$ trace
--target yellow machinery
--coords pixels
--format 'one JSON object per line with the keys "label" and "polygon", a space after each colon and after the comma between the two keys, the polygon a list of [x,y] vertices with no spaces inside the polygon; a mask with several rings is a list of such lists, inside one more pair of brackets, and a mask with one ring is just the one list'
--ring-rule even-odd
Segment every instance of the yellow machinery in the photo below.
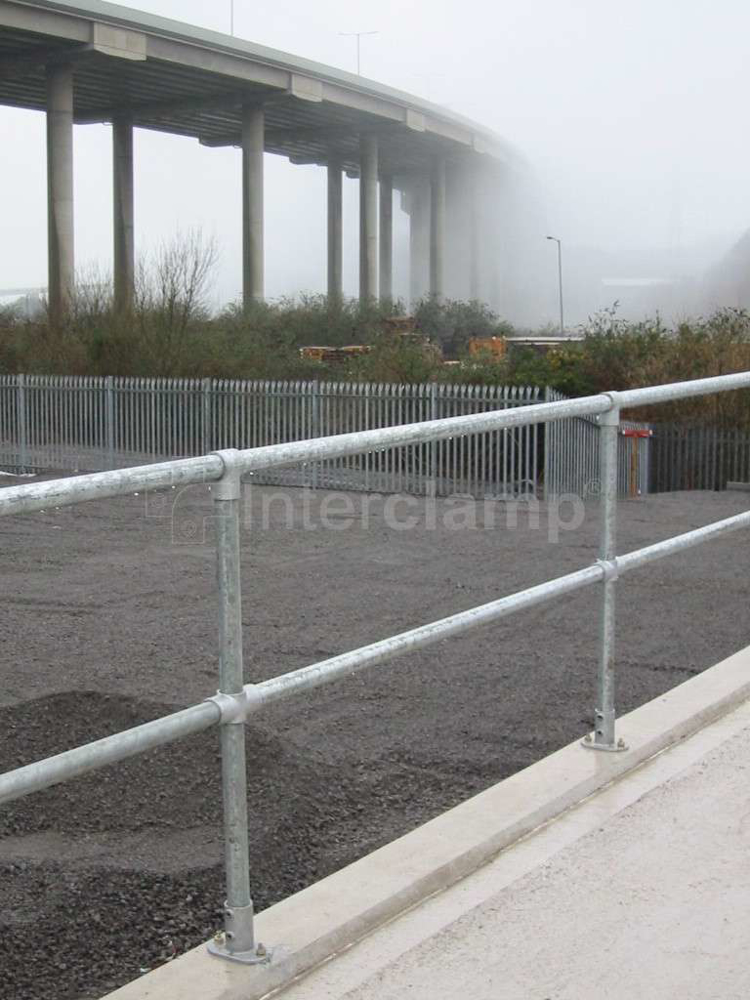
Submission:
{"label": "yellow machinery", "polygon": [[308,346],[300,348],[300,357],[304,360],[308,360],[323,363],[342,363],[367,354],[371,351],[370,345],[349,345],[340,347],[328,346]]}
{"label": "yellow machinery", "polygon": [[478,355],[488,354],[497,360],[504,358],[507,352],[507,342],[505,338],[494,336],[482,338],[475,337],[470,339],[468,345],[468,354],[473,357]]}

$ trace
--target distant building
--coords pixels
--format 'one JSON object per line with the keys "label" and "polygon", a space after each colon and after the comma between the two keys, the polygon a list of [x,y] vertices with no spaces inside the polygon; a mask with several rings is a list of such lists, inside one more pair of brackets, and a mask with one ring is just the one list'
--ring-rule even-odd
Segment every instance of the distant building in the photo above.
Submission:
{"label": "distant building", "polygon": [[46,288],[17,288],[15,289],[0,289],[0,305],[13,310],[20,318],[30,321],[38,320],[43,316],[46,310]]}

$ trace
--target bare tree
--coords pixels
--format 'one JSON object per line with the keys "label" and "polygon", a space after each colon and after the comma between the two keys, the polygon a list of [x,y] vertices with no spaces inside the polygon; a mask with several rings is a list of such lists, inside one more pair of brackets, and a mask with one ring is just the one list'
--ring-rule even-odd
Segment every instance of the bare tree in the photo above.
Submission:
{"label": "bare tree", "polygon": [[98,326],[107,320],[113,310],[113,292],[111,275],[100,268],[98,264],[92,262],[78,269],[68,325],[80,333]]}
{"label": "bare tree", "polygon": [[145,346],[151,353],[155,375],[169,375],[179,366],[189,339],[189,335],[196,322],[208,316],[207,296],[211,277],[219,258],[217,243],[214,238],[206,239],[199,229],[177,234],[170,242],[163,243],[153,255],[140,259],[136,267],[135,319],[139,323]]}

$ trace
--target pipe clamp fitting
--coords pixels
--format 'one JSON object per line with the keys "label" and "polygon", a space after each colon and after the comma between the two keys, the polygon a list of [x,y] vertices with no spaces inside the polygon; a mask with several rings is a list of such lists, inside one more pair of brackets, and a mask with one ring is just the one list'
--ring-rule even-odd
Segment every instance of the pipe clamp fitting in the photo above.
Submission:
{"label": "pipe clamp fitting", "polygon": [[210,453],[216,456],[223,462],[224,470],[223,476],[212,485],[215,492],[214,500],[239,500],[241,495],[241,469],[239,461],[239,451],[235,449],[227,449]]}
{"label": "pipe clamp fitting", "polygon": [[621,403],[621,393],[614,391],[602,393],[601,395],[606,396],[611,402],[611,408],[599,415],[599,422],[600,426],[619,426],[620,421]]}
{"label": "pipe clamp fitting", "polygon": [[605,583],[618,581],[619,577],[619,567],[617,558],[610,560],[605,560],[601,559],[597,560],[595,564],[602,569],[604,581]]}
{"label": "pipe clamp fitting", "polygon": [[218,691],[216,695],[205,700],[216,704],[221,714],[219,725],[243,725],[247,719],[249,707],[248,697],[245,691],[235,694],[229,694]]}

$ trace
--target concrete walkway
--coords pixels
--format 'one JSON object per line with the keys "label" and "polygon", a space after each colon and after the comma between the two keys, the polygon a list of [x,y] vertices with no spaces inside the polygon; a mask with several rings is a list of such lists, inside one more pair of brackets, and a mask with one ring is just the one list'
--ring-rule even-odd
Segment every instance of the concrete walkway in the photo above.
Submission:
{"label": "concrete walkway", "polygon": [[747,703],[681,742],[534,833],[461,882],[409,911],[278,994],[284,1000],[533,1000],[738,1000],[750,996],[750,708]]}
{"label": "concrete walkway", "polygon": [[619,719],[618,732],[628,746],[627,753],[597,753],[575,741],[387,845],[259,914],[255,934],[270,951],[270,961],[251,966],[215,959],[202,945],[110,994],[113,1000],[261,1000],[271,994],[284,1000],[676,1000],[731,1000],[750,995],[750,792],[750,646]]}

